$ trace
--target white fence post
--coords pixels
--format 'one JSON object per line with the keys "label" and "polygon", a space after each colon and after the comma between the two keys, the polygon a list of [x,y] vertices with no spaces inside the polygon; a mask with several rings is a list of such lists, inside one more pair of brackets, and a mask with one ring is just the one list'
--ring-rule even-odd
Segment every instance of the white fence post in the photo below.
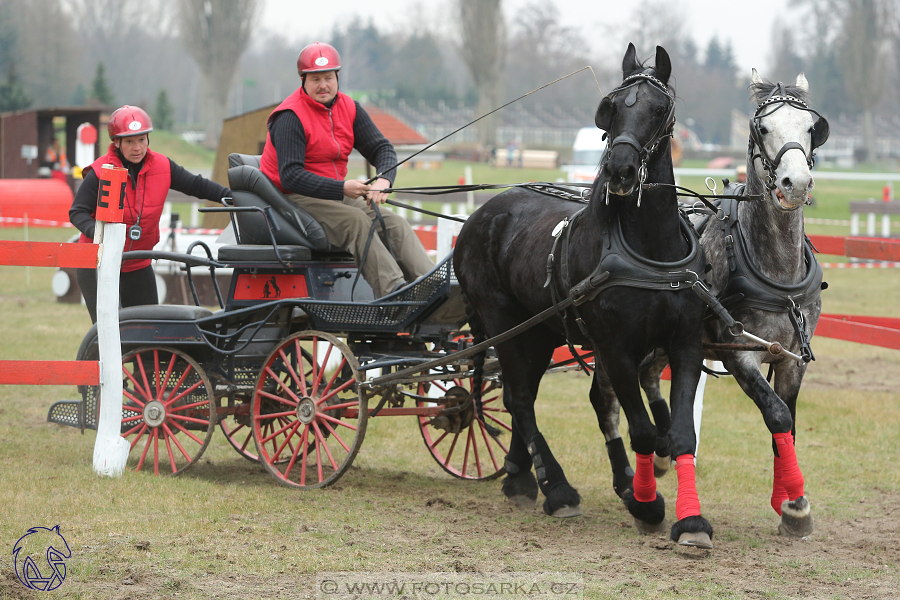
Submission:
{"label": "white fence post", "polygon": [[99,475],[118,477],[124,472],[131,445],[121,435],[123,386],[122,375],[122,358],[118,315],[119,299],[119,283],[122,255],[125,243],[125,225],[121,223],[104,224],[100,220],[96,224],[95,242],[99,237],[97,279],[97,326],[100,360],[100,405],[93,459],[93,470]]}

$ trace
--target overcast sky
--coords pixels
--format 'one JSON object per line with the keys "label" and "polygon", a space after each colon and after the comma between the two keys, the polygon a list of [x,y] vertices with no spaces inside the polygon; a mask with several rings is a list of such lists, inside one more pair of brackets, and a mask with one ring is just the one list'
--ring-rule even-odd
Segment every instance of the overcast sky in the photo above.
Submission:
{"label": "overcast sky", "polygon": [[[307,40],[313,37],[328,39],[335,23],[339,20],[345,22],[357,14],[367,21],[370,17],[380,30],[397,31],[424,22],[437,29],[448,27],[448,0],[266,0],[261,26],[292,39]],[[669,0],[683,9],[690,34],[702,51],[713,36],[718,35],[720,40],[730,39],[739,69],[749,78],[751,66],[757,68],[764,77],[770,60],[768,49],[773,24],[777,18],[797,26],[797,12],[788,8],[788,0]],[[584,37],[583,42],[592,43],[596,57],[611,50],[600,46],[611,26],[625,25],[636,3],[619,0],[555,0],[555,6],[559,9],[562,24],[580,30]],[[507,16],[534,0],[504,0]],[[637,49],[643,57],[652,56],[654,49]],[[617,60],[624,52],[624,47],[611,53]]]}

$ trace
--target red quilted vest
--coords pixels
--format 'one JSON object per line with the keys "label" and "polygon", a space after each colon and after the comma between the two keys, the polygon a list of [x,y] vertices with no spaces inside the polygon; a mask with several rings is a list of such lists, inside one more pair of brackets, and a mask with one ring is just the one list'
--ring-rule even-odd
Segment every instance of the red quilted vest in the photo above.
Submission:
{"label": "red quilted vest", "polygon": [[[133,188],[130,176],[126,185],[126,195],[124,209],[124,222],[127,228],[136,223],[140,217],[141,238],[137,240],[126,239],[124,251],[139,250],[151,250],[160,240],[159,224],[165,202],[171,183],[170,160],[165,156],[148,150],[137,179],[137,185]],[[123,167],[122,162],[119,158],[114,145],[110,144],[108,154],[98,159],[83,171],[85,175],[93,168],[99,177],[102,165],[111,164],[117,167]],[[122,272],[134,271],[152,264],[149,259],[123,261]],[[94,241],[82,234],[79,239],[79,243],[90,243]]]}
{"label": "red quilted vest", "polygon": [[[287,110],[293,111],[300,120],[306,137],[305,166],[306,170],[323,177],[343,181],[347,174],[347,161],[354,144],[353,126],[356,116],[356,104],[351,98],[339,92],[333,105],[329,108],[310,97],[301,87],[279,105],[269,117],[268,124],[272,123],[274,117],[281,112]],[[291,193],[282,187],[279,174],[277,153],[271,141],[271,137],[268,133],[261,161],[261,171],[285,193]]]}

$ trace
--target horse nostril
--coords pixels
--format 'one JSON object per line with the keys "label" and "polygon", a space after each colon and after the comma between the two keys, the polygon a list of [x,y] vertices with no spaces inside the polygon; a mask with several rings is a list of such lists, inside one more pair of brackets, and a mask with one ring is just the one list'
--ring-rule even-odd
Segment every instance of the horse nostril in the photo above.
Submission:
{"label": "horse nostril", "polygon": [[786,177],[782,179],[782,187],[787,190],[789,190],[793,188],[792,180],[788,177]]}
{"label": "horse nostril", "polygon": [[624,183],[629,181],[634,178],[635,172],[635,168],[631,165],[624,165],[619,169],[618,174],[620,180]]}

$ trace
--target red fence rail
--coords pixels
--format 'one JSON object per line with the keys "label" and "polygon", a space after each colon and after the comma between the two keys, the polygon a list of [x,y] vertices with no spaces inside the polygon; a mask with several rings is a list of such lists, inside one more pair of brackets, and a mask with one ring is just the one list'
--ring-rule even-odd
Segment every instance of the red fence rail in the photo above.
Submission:
{"label": "red fence rail", "polygon": [[[0,385],[100,385],[99,361],[40,361],[0,360]],[[78,268],[97,268],[98,246],[91,244],[38,242],[0,241],[0,265]]]}
{"label": "red fence rail", "polygon": [[809,235],[814,245],[821,253],[834,255],[893,262],[900,261],[900,240],[884,238],[850,237],[841,236]]}

